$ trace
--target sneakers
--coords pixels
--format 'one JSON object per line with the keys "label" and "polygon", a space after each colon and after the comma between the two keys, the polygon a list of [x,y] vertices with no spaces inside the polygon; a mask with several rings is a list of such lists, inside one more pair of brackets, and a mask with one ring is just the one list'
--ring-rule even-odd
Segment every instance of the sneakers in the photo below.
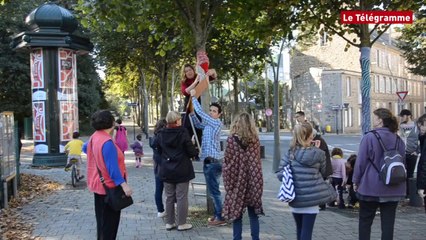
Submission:
{"label": "sneakers", "polygon": [[227,224],[227,222],[223,220],[220,220],[216,218],[215,219],[209,218],[208,225],[211,226],[223,226]]}
{"label": "sneakers", "polygon": [[186,224],[179,225],[177,228],[178,231],[183,231],[188,230],[193,228],[192,224],[190,224],[186,223]]}
{"label": "sneakers", "polygon": [[78,177],[78,180],[80,180],[84,179],[85,176],[84,175],[80,175],[82,176]]}
{"label": "sneakers", "polygon": [[[174,224],[166,224],[166,229],[167,231],[171,231],[172,229],[176,228],[176,225]],[[192,225],[191,226],[192,228]]]}
{"label": "sneakers", "polygon": [[[179,225],[177,228],[178,231],[185,231],[193,228],[192,224],[190,224],[186,223],[186,224]],[[174,224],[166,224],[166,229],[167,231],[171,231],[172,229],[176,228],[176,225]]]}
{"label": "sneakers", "polygon": [[157,215],[158,218],[162,218],[166,216],[166,212],[164,211],[162,212],[158,212]]}

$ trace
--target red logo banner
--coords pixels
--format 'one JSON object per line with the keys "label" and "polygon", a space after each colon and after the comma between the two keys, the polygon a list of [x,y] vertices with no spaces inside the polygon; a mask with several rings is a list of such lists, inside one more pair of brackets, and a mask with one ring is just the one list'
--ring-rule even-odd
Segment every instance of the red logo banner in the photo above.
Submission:
{"label": "red logo banner", "polygon": [[343,24],[413,24],[413,11],[340,11],[340,22]]}

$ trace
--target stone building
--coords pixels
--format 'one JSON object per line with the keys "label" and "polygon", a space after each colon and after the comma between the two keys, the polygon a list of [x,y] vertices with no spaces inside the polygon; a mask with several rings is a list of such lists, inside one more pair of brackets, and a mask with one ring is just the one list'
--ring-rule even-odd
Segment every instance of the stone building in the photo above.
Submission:
{"label": "stone building", "polygon": [[[305,49],[296,49],[291,59],[291,72],[292,88],[291,93],[294,111],[304,110],[308,118],[312,119],[331,132],[360,133],[361,129],[361,95],[360,91],[361,69],[359,61],[360,55],[359,49],[351,46],[345,53],[346,41],[335,35],[332,41],[328,41],[327,36],[322,36],[315,45]],[[406,62],[400,50],[396,47],[395,40],[390,38],[389,34],[384,34],[376,42],[371,49],[371,64],[370,69],[371,73],[371,111],[381,107],[389,108],[396,116],[403,107],[411,110],[415,119],[424,113],[425,105],[423,77],[412,74],[408,71]],[[403,103],[399,99],[397,92],[408,91]]]}

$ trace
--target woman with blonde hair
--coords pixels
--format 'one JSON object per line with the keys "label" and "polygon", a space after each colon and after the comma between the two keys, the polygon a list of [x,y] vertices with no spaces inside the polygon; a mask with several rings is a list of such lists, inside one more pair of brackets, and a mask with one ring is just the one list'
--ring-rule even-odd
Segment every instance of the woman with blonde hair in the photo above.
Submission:
{"label": "woman with blonde hair", "polygon": [[280,165],[280,169],[277,174],[278,179],[282,181],[284,167],[290,164],[294,185],[295,199],[290,202],[289,205],[296,223],[298,240],[308,240],[312,239],[312,234],[316,216],[319,212],[318,206],[332,201],[337,195],[332,186],[324,181],[326,174],[326,161],[325,152],[317,147],[313,146],[312,142],[314,138],[311,124],[304,122],[295,126],[292,139],[289,150],[282,159]]}
{"label": "woman with blonde hair", "polygon": [[250,221],[251,233],[252,239],[259,239],[259,223],[258,216],[264,214],[262,204],[263,183],[262,166],[260,156],[260,145],[257,131],[253,119],[249,114],[244,112],[237,116],[231,126],[230,135],[227,140],[227,146],[225,152],[225,156],[223,164],[223,178],[224,186],[226,191],[225,200],[223,208],[223,216],[228,220],[233,221],[233,239],[242,239],[242,216],[247,208]]}
{"label": "woman with blonde hair", "polygon": [[[186,222],[188,213],[188,197],[189,181],[195,177],[194,169],[190,159],[199,153],[193,144],[186,129],[181,127],[181,115],[177,112],[171,111],[166,115],[167,126],[158,132],[156,137],[152,145],[157,150],[160,155],[160,164],[159,177],[164,183],[164,187],[166,198],[166,230],[171,230],[177,227],[179,231],[189,230],[193,226]],[[175,216],[175,202],[177,209],[177,213]],[[177,222],[175,217],[177,214]]]}

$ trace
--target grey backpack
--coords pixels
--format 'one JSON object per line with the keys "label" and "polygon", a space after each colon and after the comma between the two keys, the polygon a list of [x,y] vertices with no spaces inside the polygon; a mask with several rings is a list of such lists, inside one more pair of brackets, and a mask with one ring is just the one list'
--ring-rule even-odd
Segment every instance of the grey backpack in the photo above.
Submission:
{"label": "grey backpack", "polygon": [[404,157],[399,153],[398,149],[399,143],[401,140],[399,136],[397,137],[394,149],[389,150],[385,147],[383,142],[380,136],[377,132],[373,130],[374,131],[370,131],[375,135],[379,142],[384,152],[384,160],[382,165],[380,169],[370,160],[373,166],[379,174],[380,179],[384,182],[385,185],[397,185],[406,181],[407,177],[406,170],[404,162]]}

